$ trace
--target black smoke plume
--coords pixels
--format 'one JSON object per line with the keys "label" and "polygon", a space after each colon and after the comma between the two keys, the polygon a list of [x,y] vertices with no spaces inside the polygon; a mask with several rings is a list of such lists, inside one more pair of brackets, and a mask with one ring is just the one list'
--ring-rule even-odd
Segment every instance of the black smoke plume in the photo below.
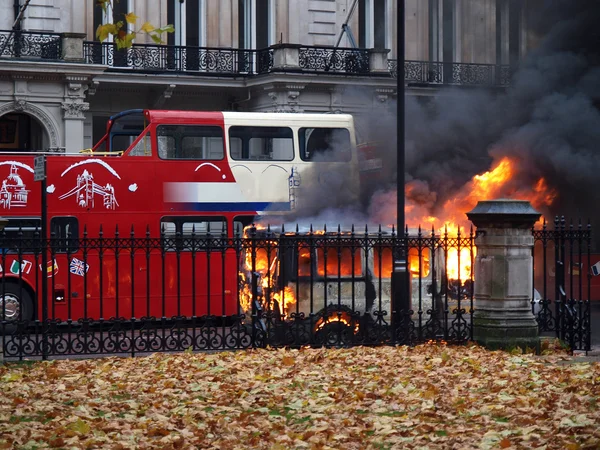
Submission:
{"label": "black smoke plume", "polygon": [[[550,218],[558,215],[592,221],[592,225],[600,225],[600,146],[600,2],[593,0],[538,0],[536,4],[537,9],[528,22],[529,32],[540,37],[539,44],[522,59],[512,77],[510,87],[505,90],[441,88],[436,96],[424,98],[408,95],[406,99],[406,179],[410,188],[407,203],[412,203],[431,216],[448,215],[443,206],[475,175],[489,170],[492,164],[506,155],[518,161],[518,173],[503,196],[510,197],[514,190],[530,189],[540,177],[544,177],[549,188],[557,192],[557,197],[548,209],[540,212]],[[376,140],[383,144],[383,169],[376,183],[361,187],[369,190],[365,203],[347,203],[345,193],[339,190],[340,184],[356,182],[344,172],[326,192],[316,188],[293,220],[319,221],[319,216],[347,221],[393,223],[395,218],[396,153],[395,108],[392,104],[389,109],[360,117],[357,124],[363,141]],[[336,200],[332,204],[327,202],[328,195]]]}

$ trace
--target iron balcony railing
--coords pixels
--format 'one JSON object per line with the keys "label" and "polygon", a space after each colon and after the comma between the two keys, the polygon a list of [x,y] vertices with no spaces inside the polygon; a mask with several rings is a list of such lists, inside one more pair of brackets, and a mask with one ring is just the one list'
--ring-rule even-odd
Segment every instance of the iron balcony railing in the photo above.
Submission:
{"label": "iron balcony railing", "polygon": [[[514,68],[508,65],[501,65],[470,63],[415,61],[410,60],[405,62],[405,82],[419,84],[454,85],[489,86],[499,86],[504,87],[510,85],[512,75]],[[397,60],[388,60],[388,68],[393,77],[397,79]]]}
{"label": "iron balcony railing", "polygon": [[117,50],[116,45],[112,43],[84,41],[84,62],[91,64],[102,64],[117,69],[128,69],[144,71],[205,73],[219,75],[243,75],[267,73],[273,64],[273,52],[269,49],[257,50],[222,48],[179,46],[135,44],[129,49]]}
{"label": "iron balcony railing", "polygon": [[24,31],[10,31],[0,30],[0,57],[19,58],[38,58],[48,60],[60,60],[62,56],[62,35],[55,33],[34,32]]}
{"label": "iron balcony railing", "polygon": [[[83,41],[83,58],[86,63],[107,65],[112,70],[125,70],[148,72],[173,72],[199,75],[234,76],[249,76],[280,72],[290,72],[360,76],[382,76],[380,69],[371,66],[370,50],[363,49],[281,44],[262,49],[251,49],[135,44],[129,49],[117,50],[116,45],[109,42]],[[451,62],[405,61],[405,81],[411,83],[434,85],[505,86],[510,85],[513,68],[507,65],[479,64]],[[44,60],[61,61],[63,35],[56,33],[0,30],[0,58],[36,58]],[[387,68],[391,77],[397,77],[397,60],[387,60]],[[291,65],[287,63],[279,66],[275,63],[277,51],[284,55],[283,60],[298,62]],[[294,55],[285,55],[286,51]]]}

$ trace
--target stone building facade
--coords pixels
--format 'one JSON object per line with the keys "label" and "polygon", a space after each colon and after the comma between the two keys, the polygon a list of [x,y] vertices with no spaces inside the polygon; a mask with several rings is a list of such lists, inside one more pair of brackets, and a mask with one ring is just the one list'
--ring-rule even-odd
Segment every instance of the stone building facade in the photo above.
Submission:
{"label": "stone building facade", "polygon": [[[396,91],[396,0],[119,0],[105,13],[91,0],[31,0],[14,29],[15,19],[26,0],[0,0],[0,28],[0,150],[34,151],[49,150],[76,152],[89,147],[103,134],[108,117],[122,110],[142,108],[260,111],[349,112],[356,115],[393,114]],[[448,85],[479,85],[502,89],[509,84],[511,69],[537,40],[527,29],[528,18],[534,13],[536,0],[405,0],[405,82],[407,95],[432,96]],[[94,37],[98,24],[119,20],[130,10],[139,17],[137,27],[147,20],[157,27],[173,23],[176,31],[166,37],[164,45],[158,45],[140,34],[131,50],[118,51],[111,42],[99,43]],[[342,26],[348,18],[346,33]]]}

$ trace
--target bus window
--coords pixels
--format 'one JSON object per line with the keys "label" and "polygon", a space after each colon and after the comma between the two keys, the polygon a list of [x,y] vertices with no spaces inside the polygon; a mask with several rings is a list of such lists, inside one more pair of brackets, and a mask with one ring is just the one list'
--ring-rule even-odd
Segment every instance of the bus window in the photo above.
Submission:
{"label": "bus window", "polygon": [[146,133],[128,153],[129,156],[152,156],[151,139],[151,132]]}
{"label": "bus window", "polygon": [[230,155],[232,159],[239,160],[262,161],[290,161],[294,159],[293,137],[293,133],[291,129],[286,127],[269,127],[231,126],[229,130]]}
{"label": "bus window", "polygon": [[[225,217],[194,217],[186,216],[184,217],[165,217],[161,219],[160,227],[161,237],[164,238],[163,244],[167,250],[172,250],[189,251],[193,249],[198,249],[209,245],[204,239],[210,236],[212,238],[221,238],[227,235],[227,222]],[[195,242],[192,241],[197,239],[199,240]]]}
{"label": "bus window", "polygon": [[350,134],[348,130],[343,128],[300,128],[299,132],[300,154],[302,160],[307,161],[318,161],[339,162],[350,161],[352,157],[351,148]]}
{"label": "bus window", "polygon": [[211,160],[219,160],[224,158],[224,149],[223,130],[217,126],[189,125],[161,125],[157,127],[158,145],[158,154],[161,159]]}
{"label": "bus window", "polygon": [[[393,266],[392,248],[376,248],[374,250],[374,259],[373,263],[374,275],[377,278],[390,278]],[[409,248],[408,261],[409,270],[413,276],[419,276],[419,250],[416,248]],[[421,252],[421,278],[425,278],[429,276],[430,268],[430,252],[428,248],[424,248]]]}
{"label": "bus window", "polygon": [[72,253],[77,251],[79,247],[78,220],[76,217],[64,217],[56,216],[51,218],[50,227],[51,237],[55,252],[60,253]]}
{"label": "bus window", "polygon": [[356,249],[353,254],[350,248],[346,247],[341,249],[333,248],[328,248],[326,254],[323,248],[317,248],[317,272],[319,276],[325,276],[329,278],[360,276],[362,275],[361,253],[360,249]]}
{"label": "bus window", "polygon": [[136,113],[124,115],[115,119],[110,130],[110,152],[122,152],[127,150],[145,128],[145,123],[143,113],[140,111]]}
{"label": "bus window", "polygon": [[6,217],[7,223],[0,232],[0,247],[3,253],[12,252],[20,252],[24,253],[37,252],[41,250],[40,242],[41,234],[41,218],[31,217]]}

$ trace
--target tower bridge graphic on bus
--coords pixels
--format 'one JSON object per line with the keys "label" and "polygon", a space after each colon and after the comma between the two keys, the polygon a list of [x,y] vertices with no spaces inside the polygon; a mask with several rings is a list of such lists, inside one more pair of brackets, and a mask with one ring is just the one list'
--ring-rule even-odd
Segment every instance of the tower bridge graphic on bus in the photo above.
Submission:
{"label": "tower bridge graphic on bus", "polygon": [[105,187],[94,182],[94,179],[92,174],[85,169],[82,174],[77,176],[77,182],[76,186],[66,193],[60,196],[59,199],[62,200],[72,196],[75,196],[78,206],[85,208],[95,208],[95,196],[100,195],[103,199],[103,204],[105,208],[114,210],[119,205],[115,196],[114,187],[108,182]]}

